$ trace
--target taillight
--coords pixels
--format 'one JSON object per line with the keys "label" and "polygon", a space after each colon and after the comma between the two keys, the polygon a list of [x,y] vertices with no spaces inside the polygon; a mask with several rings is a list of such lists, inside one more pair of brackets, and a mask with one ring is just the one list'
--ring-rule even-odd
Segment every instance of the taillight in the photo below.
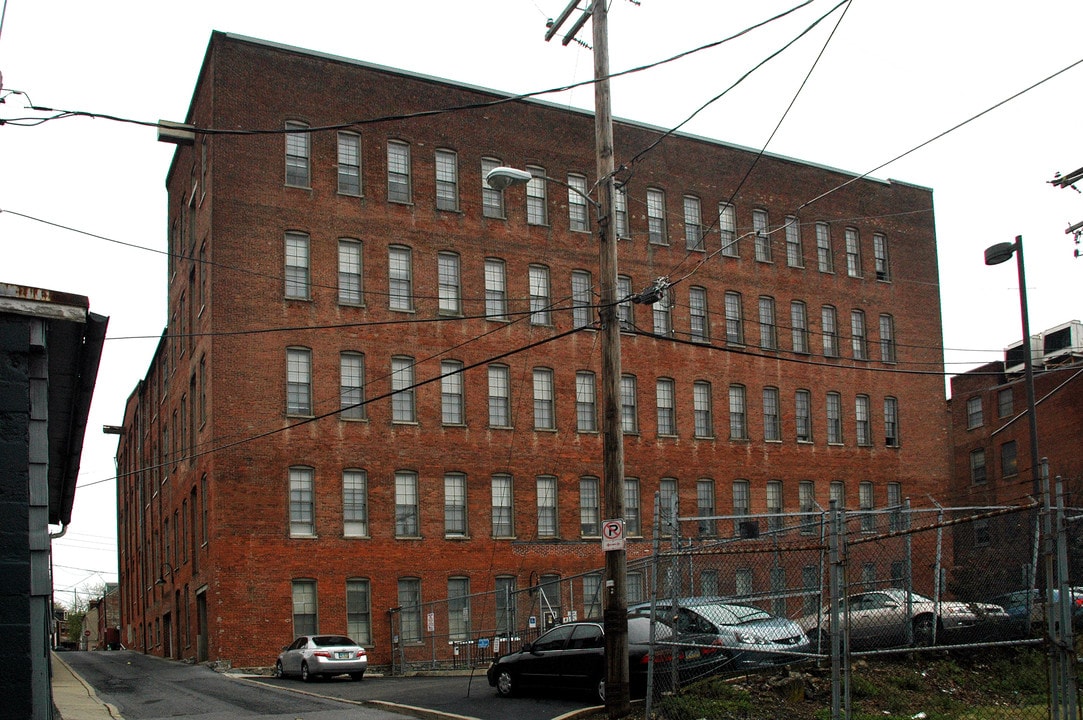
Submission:
{"label": "taillight", "polygon": [[367,656],[366,650],[362,649],[360,649],[357,653],[357,657],[359,658],[363,658]]}
{"label": "taillight", "polygon": [[313,652],[313,656],[319,657],[323,657],[330,658],[332,654],[328,651],[322,650],[317,650]]}
{"label": "taillight", "polygon": [[710,646],[701,646],[701,654],[704,656],[708,656],[721,651],[723,646],[723,641],[719,638],[715,638],[712,642]]}

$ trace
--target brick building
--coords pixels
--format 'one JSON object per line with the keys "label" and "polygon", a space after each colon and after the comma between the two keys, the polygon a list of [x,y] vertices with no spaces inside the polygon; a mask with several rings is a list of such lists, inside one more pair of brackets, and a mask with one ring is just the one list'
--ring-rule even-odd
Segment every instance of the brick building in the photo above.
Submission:
{"label": "brick building", "polygon": [[[146,376],[129,398],[119,451],[121,609],[127,646],[168,656],[267,666],[294,634],[309,629],[358,635],[376,665],[390,662],[394,639],[412,643],[423,625],[420,602],[549,582],[600,566],[601,438],[598,429],[597,249],[589,205],[561,182],[589,193],[595,164],[592,114],[374,65],[216,32],[211,39],[186,121],[198,131],[180,141],[167,178],[169,209],[169,323]],[[950,467],[937,267],[931,190],[906,183],[883,181],[688,135],[661,138],[660,129],[618,120],[614,136],[619,165],[620,297],[628,297],[666,275],[672,285],[658,304],[622,303],[626,518],[632,559],[648,552],[655,491],[677,494],[681,516],[723,516],[805,510],[836,496],[856,508],[881,508],[940,486]],[[484,172],[499,164],[528,169],[539,179],[498,193],[483,185]],[[591,594],[585,582],[559,602],[573,608]],[[739,522],[703,523],[706,533],[732,534]],[[720,578],[716,590],[733,592],[733,579]]]}
{"label": "brick building", "polygon": [[[1040,497],[1040,487],[1035,489],[1031,453],[1023,345],[1021,340],[1006,348],[1004,361],[989,363],[951,379],[951,420],[953,443],[952,505],[994,506],[1024,505]],[[1032,351],[1039,458],[1047,458],[1050,482],[1061,476],[1068,507],[1079,507],[1083,501],[1083,460],[1078,451],[1083,419],[1083,322],[1071,321],[1041,332],[1032,338]],[[957,530],[953,535],[957,568],[955,581],[960,592],[987,597],[1031,586],[1034,570],[1033,535],[1034,514],[988,519]],[[1083,542],[1074,523],[1070,523],[1070,578],[1083,577]]]}

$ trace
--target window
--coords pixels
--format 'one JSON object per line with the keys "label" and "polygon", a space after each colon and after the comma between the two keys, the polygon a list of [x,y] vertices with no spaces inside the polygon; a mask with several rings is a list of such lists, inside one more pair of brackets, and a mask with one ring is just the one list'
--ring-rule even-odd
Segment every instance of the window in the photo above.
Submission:
{"label": "window", "polygon": [[969,453],[969,458],[971,482],[975,484],[981,484],[985,483],[987,478],[986,471],[986,461],[984,448],[976,448]]}
{"label": "window", "polygon": [[594,372],[580,371],[576,375],[576,397],[577,431],[582,432],[597,432],[596,385]]}
{"label": "window", "polygon": [[387,147],[388,177],[388,201],[399,203],[408,203],[412,202],[410,146],[399,141],[389,141]]}
{"label": "window", "polygon": [[841,409],[841,397],[839,393],[835,392],[828,392],[826,399],[827,421],[827,442],[830,444],[840,444],[843,442]]}
{"label": "window", "polygon": [[512,479],[510,475],[500,474],[492,476],[491,489],[492,517],[492,536],[498,538],[514,537],[513,520],[513,508]]}
{"label": "window", "polygon": [[364,401],[364,355],[359,353],[345,352],[340,354],[340,417],[344,419],[358,420],[366,417]]}
{"label": "window", "polygon": [[726,341],[730,344],[743,344],[744,340],[743,335],[743,324],[742,313],[741,296],[738,292],[729,291],[724,294],[726,325]]}
{"label": "window", "polygon": [[855,400],[856,439],[858,446],[868,446],[872,444],[872,438],[870,422],[870,404],[869,397],[864,395],[857,395]]}
{"label": "window", "polygon": [[490,218],[505,219],[504,194],[502,190],[497,190],[489,186],[486,180],[488,173],[497,167],[501,166],[501,161],[494,158],[481,158],[482,198],[483,215]]}
{"label": "window", "polygon": [[584,612],[583,619],[591,619],[598,620],[602,619],[602,597],[601,593],[602,583],[602,575],[599,573],[592,573],[583,576],[583,602]]}
{"label": "window", "polygon": [[573,324],[575,328],[588,327],[591,323],[592,289],[593,283],[589,272],[581,270],[574,270],[571,275],[571,282],[573,313]]}
{"label": "window", "polygon": [[853,356],[855,360],[867,360],[868,358],[865,318],[864,312],[859,310],[854,310],[851,314],[851,329]]}
{"label": "window", "polygon": [[745,519],[750,513],[750,503],[749,482],[746,480],[735,480],[732,485],[733,510],[735,529],[735,534],[740,535],[742,530],[741,526]]}
{"label": "window", "polygon": [[648,237],[650,243],[663,245],[668,244],[665,222],[665,198],[663,190],[648,188],[647,195]]}
{"label": "window", "polygon": [[464,406],[463,363],[455,360],[443,360],[441,364],[441,416],[443,425],[463,425],[465,421]]}
{"label": "window", "polygon": [[417,473],[409,471],[396,471],[394,475],[395,483],[395,537],[419,537],[419,532],[418,478]]}
{"label": "window", "polygon": [[752,594],[754,577],[752,568],[737,568],[735,571],[735,595],[740,596],[747,596]]}
{"label": "window", "polygon": [[632,300],[628,299],[632,293],[631,277],[621,275],[617,277],[616,295],[619,300],[617,308],[617,315],[620,325],[621,331],[631,331],[635,329],[633,304]]}
{"label": "window", "polygon": [[306,188],[310,186],[310,136],[307,124],[296,122],[289,122],[285,123],[286,132],[285,137],[286,185],[290,186]]}
{"label": "window", "polygon": [[795,412],[796,440],[800,443],[809,443],[813,441],[811,414],[811,391],[802,389],[795,392]]}
{"label": "window", "polygon": [[689,294],[690,332],[693,341],[702,342],[709,342],[709,331],[706,289],[701,287],[690,287]]}
{"label": "window", "polygon": [[891,511],[889,515],[889,532],[895,532],[905,529],[902,512],[903,506],[902,488],[900,483],[896,482],[889,482],[887,485],[887,507]]}
{"label": "window", "polygon": [[684,223],[686,250],[702,251],[705,249],[702,227],[700,198],[686,195],[683,199]]}
{"label": "window", "polygon": [[967,414],[967,429],[973,429],[983,425],[983,419],[982,402],[981,397],[972,397],[967,400],[966,408]]}
{"label": "window", "polygon": [[816,235],[818,270],[822,273],[833,273],[833,254],[830,237],[829,225],[827,223],[819,222],[815,224]]}
{"label": "window", "polygon": [[866,590],[873,590],[876,585],[876,562],[867,562],[862,565],[862,587]]}
{"label": "window", "polygon": [[535,430],[555,430],[555,412],[554,403],[553,370],[544,368],[534,368],[533,373],[533,391],[534,425]]}
{"label": "window", "polygon": [[895,344],[893,316],[884,314],[879,317],[881,361],[885,363],[894,363],[896,360],[896,349]]}
{"label": "window", "polygon": [[458,537],[463,537],[467,535],[467,511],[466,488],[466,475],[459,473],[447,473],[444,477],[444,504],[445,536]]}
{"label": "window", "polygon": [[861,512],[861,532],[874,532],[876,529],[876,517],[873,513],[874,507],[873,484],[867,481],[864,481],[859,484],[859,508]]}
{"label": "window", "polygon": [[420,642],[422,638],[421,631],[421,580],[416,578],[400,578],[398,582],[398,602],[400,614],[400,640],[404,643],[413,643]]}
{"label": "window", "polygon": [[777,329],[776,322],[775,301],[772,297],[761,296],[758,303],[759,311],[760,345],[762,349],[777,349]]}
{"label": "window", "polygon": [[414,379],[414,358],[405,356],[397,356],[391,358],[391,388],[392,422],[401,423],[412,423],[416,421]]}
{"label": "window", "polygon": [[669,289],[662,290],[657,301],[652,305],[653,321],[653,332],[657,335],[667,337],[671,337],[673,333],[672,320],[672,295]]}
{"label": "window", "polygon": [[369,536],[367,508],[367,475],[364,470],[356,469],[348,469],[343,471],[343,513],[344,521],[343,534],[347,537],[365,537]]}
{"label": "window", "polygon": [[888,447],[900,447],[898,399],[889,396],[884,398],[884,423],[885,445]]}
{"label": "window", "polygon": [[780,617],[787,617],[786,576],[785,567],[777,564],[771,567],[770,574],[770,587],[772,595],[771,602],[771,612]]}
{"label": "window", "polygon": [[437,149],[435,155],[436,209],[454,211],[458,210],[459,203],[458,194],[458,172],[457,155],[454,151],[443,149]]}
{"label": "window", "polygon": [[659,378],[656,382],[657,434],[671,436],[676,434],[675,402],[674,393],[674,380],[666,378]]}
{"label": "window", "polygon": [[311,351],[303,348],[287,348],[287,393],[286,414],[308,416],[312,414],[312,396]]}
{"label": "window", "polygon": [[801,301],[791,301],[791,330],[792,348],[794,353],[807,354],[810,352],[809,345],[809,333],[808,326],[807,311],[805,303]]}
{"label": "window", "polygon": [[580,482],[579,494],[580,514],[580,534],[584,537],[598,537],[600,533],[600,508],[599,479],[595,477],[581,477]]}
{"label": "window", "polygon": [[494,427],[511,427],[510,406],[510,369],[503,365],[491,365],[488,369],[488,384],[489,426]]}
{"label": "window", "polygon": [[413,311],[412,278],[412,252],[410,248],[401,246],[390,246],[388,250],[389,302],[390,310]]}
{"label": "window", "polygon": [[359,241],[347,239],[340,239],[338,245],[338,300],[340,304],[353,305],[363,305],[362,245]]}
{"label": "window", "polygon": [[357,134],[345,132],[338,132],[338,192],[341,194],[357,196],[361,196],[360,149],[360,138]]}
{"label": "window", "polygon": [[350,637],[363,646],[372,646],[371,619],[371,599],[369,579],[347,579],[346,586],[347,632]]}
{"label": "window", "polygon": [[495,619],[497,636],[508,637],[515,631],[518,626],[516,620],[516,603],[515,598],[516,578],[512,576],[497,576],[495,580]]}
{"label": "window", "polygon": [[447,606],[448,610],[448,632],[450,641],[465,641],[471,637],[470,588],[468,578],[460,577],[448,578],[447,596],[448,600]]}
{"label": "window", "polygon": [[780,531],[783,526],[783,520],[781,516],[783,512],[783,491],[782,482],[777,480],[769,480],[766,485],[766,511],[769,516],[767,520],[769,531],[774,532]]}
{"label": "window", "polygon": [[505,264],[503,260],[492,258],[487,258],[484,266],[485,284],[485,311],[487,319],[505,321],[507,320],[507,297]]}
{"label": "window", "polygon": [[538,538],[550,538],[557,537],[558,533],[557,508],[557,479],[552,476],[539,476],[536,478]]}
{"label": "window", "polygon": [[826,305],[822,307],[821,319],[822,331],[823,353],[825,357],[838,357],[839,353],[838,342],[837,317],[836,310],[833,306]]}
{"label": "window", "polygon": [[771,247],[771,240],[768,229],[768,215],[766,211],[762,210],[753,210],[752,216],[753,220],[753,228],[755,235],[755,259],[759,262],[772,262]]}
{"label": "window", "polygon": [[876,278],[879,281],[890,281],[891,277],[889,257],[886,237],[881,234],[873,234],[873,242]]}
{"label": "window", "polygon": [[461,300],[460,258],[457,253],[441,252],[438,256],[438,300],[440,313],[450,315],[460,315],[462,311]]}
{"label": "window", "polygon": [[308,235],[295,232],[286,232],[285,237],[285,297],[289,299],[297,299],[306,300],[310,298],[309,251],[310,240]]}
{"label": "window", "polygon": [[997,394],[998,408],[998,417],[1001,418],[1011,417],[1014,413],[1013,390],[1011,387],[1000,389]]}
{"label": "window", "polygon": [[526,190],[527,212],[527,223],[533,225],[544,225],[548,224],[547,215],[547,202],[545,172],[543,168],[527,166],[527,170],[532,176],[527,185]]}
{"label": "window", "polygon": [[630,238],[630,233],[628,221],[627,198],[626,189],[622,186],[616,186],[614,189],[614,208],[616,220],[616,232],[618,238]]}
{"label": "window", "polygon": [[717,534],[716,523],[714,518],[716,514],[714,481],[710,479],[701,479],[696,482],[697,498],[698,533],[703,537],[713,537]]}
{"label": "window", "polygon": [[660,519],[662,536],[671,536],[680,532],[676,522],[676,518],[679,517],[678,493],[677,480],[673,478],[662,478],[659,482],[658,502],[659,506],[658,510]]}
{"label": "window", "polygon": [[587,182],[584,176],[576,174],[568,174],[568,205],[570,229],[574,231],[589,231],[589,223],[587,197]]}
{"label": "window", "polygon": [[293,580],[292,585],[293,624],[294,636],[314,634],[318,631],[317,608],[317,597],[316,582],[312,580]]}
{"label": "window", "polygon": [[718,571],[713,568],[708,570],[703,570],[700,575],[700,594],[705,597],[715,596],[720,595],[718,577]]}
{"label": "window", "polygon": [[714,433],[713,424],[712,395],[712,388],[711,383],[704,381],[695,381],[693,387],[694,433],[696,437],[705,438],[713,437]]}
{"label": "window", "polygon": [[813,534],[819,521],[815,499],[814,482],[805,480],[799,482],[799,512],[802,513],[801,521],[801,533],[807,535]]}
{"label": "window", "polygon": [[782,441],[780,413],[779,390],[775,387],[765,387],[762,394],[763,401],[764,440],[768,442],[778,442]]}
{"label": "window", "polygon": [[736,233],[736,224],[735,209],[733,205],[723,203],[719,205],[719,228],[721,239],[721,255],[731,257],[739,257]]}
{"label": "window", "polygon": [[314,520],[314,469],[307,467],[290,467],[289,472],[290,525],[290,537],[303,537],[315,535]]}
{"label": "window", "polygon": [[632,375],[622,375],[620,386],[621,416],[622,433],[633,434],[638,433],[637,404],[636,398],[637,392],[636,377]]}
{"label": "window", "polygon": [[550,307],[551,303],[549,270],[546,266],[533,265],[529,266],[530,319],[530,323],[534,325],[551,325]]}
{"label": "window", "polygon": [[990,545],[991,539],[989,521],[986,519],[974,520],[973,527],[973,539],[974,547],[986,547]]}
{"label": "window", "polygon": [[747,440],[746,399],[746,390],[744,386],[738,385],[730,385],[729,392],[730,436],[730,440]]}
{"label": "window", "polygon": [[633,604],[644,601],[644,576],[642,572],[634,571],[628,573],[626,579],[626,594],[628,603]]}
{"label": "window", "polygon": [[791,267],[803,267],[803,251],[800,234],[800,226],[796,217],[788,216],[785,220],[785,237],[786,245],[787,265]]}
{"label": "window", "polygon": [[847,266],[847,274],[851,277],[862,277],[861,268],[861,261],[858,231],[853,228],[845,228],[845,239]]}
{"label": "window", "polygon": [[802,567],[802,587],[803,591],[802,602],[802,613],[804,616],[815,615],[821,606],[820,595],[820,568],[816,565],[806,565]]}
{"label": "window", "polygon": [[846,502],[845,497],[845,483],[842,481],[831,481],[829,488],[829,500],[836,502],[836,506],[841,509],[845,507]]}
{"label": "window", "polygon": [[627,536],[641,536],[640,511],[640,487],[639,480],[634,478],[624,478],[625,531]]}
{"label": "window", "polygon": [[1001,445],[1001,476],[1004,478],[1014,476],[1018,473],[1017,458],[1017,449],[1016,440],[1006,442]]}

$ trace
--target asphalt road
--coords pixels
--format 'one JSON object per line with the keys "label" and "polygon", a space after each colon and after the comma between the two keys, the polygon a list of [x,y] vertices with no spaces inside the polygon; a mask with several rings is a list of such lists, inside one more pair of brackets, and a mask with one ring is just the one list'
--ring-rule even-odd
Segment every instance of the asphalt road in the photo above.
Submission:
{"label": "asphalt road", "polygon": [[[167,660],[130,651],[65,652],[64,659],[107,702],[117,706],[125,720],[155,720],[185,718],[204,720],[226,720],[237,718],[328,720],[403,720],[389,709],[397,704],[484,720],[547,720],[596,703],[588,694],[555,696],[551,693],[530,694],[513,698],[501,698],[488,685],[482,669],[473,676],[405,677],[368,676],[358,683],[345,678],[308,683],[295,679],[280,679],[218,673],[206,667]],[[387,707],[370,701],[394,704]]]}

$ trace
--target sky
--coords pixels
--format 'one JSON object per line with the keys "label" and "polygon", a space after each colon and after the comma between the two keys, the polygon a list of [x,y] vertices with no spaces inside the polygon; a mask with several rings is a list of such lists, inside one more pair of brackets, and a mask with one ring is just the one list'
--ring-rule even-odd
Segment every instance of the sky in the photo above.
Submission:
{"label": "sky", "polygon": [[[64,603],[117,578],[115,436],[101,434],[101,426],[121,424],[126,399],[144,374],[166,321],[166,175],[174,147],[157,142],[154,128],[79,115],[23,127],[13,119],[50,117],[29,105],[144,121],[184,120],[210,34],[220,30],[512,93],[529,93],[591,79],[593,54],[579,45],[544,40],[547,19],[558,16],[568,0],[351,1],[191,0],[181,4],[147,0],[3,0],[0,58],[0,281],[86,295],[92,311],[111,317],[84,447],[72,525],[54,545],[56,599]],[[1083,316],[1078,286],[1083,267],[1068,227],[1083,220],[1083,195],[1048,184],[1055,175],[1083,167],[1083,49],[1078,42],[1083,6],[1078,0],[850,0],[815,0],[784,18],[726,43],[611,82],[613,115],[666,128],[677,126],[837,6],[833,13],[685,124],[681,131],[841,169],[933,188],[947,374],[1001,358],[1004,347],[1021,339],[1019,286],[1015,263],[985,267],[983,249],[1023,236],[1031,331],[1037,332]],[[610,0],[610,71],[631,69],[720,41],[797,5],[803,0]],[[569,107],[593,109],[593,89],[587,86],[543,99]],[[590,41],[589,23],[578,36]]]}

